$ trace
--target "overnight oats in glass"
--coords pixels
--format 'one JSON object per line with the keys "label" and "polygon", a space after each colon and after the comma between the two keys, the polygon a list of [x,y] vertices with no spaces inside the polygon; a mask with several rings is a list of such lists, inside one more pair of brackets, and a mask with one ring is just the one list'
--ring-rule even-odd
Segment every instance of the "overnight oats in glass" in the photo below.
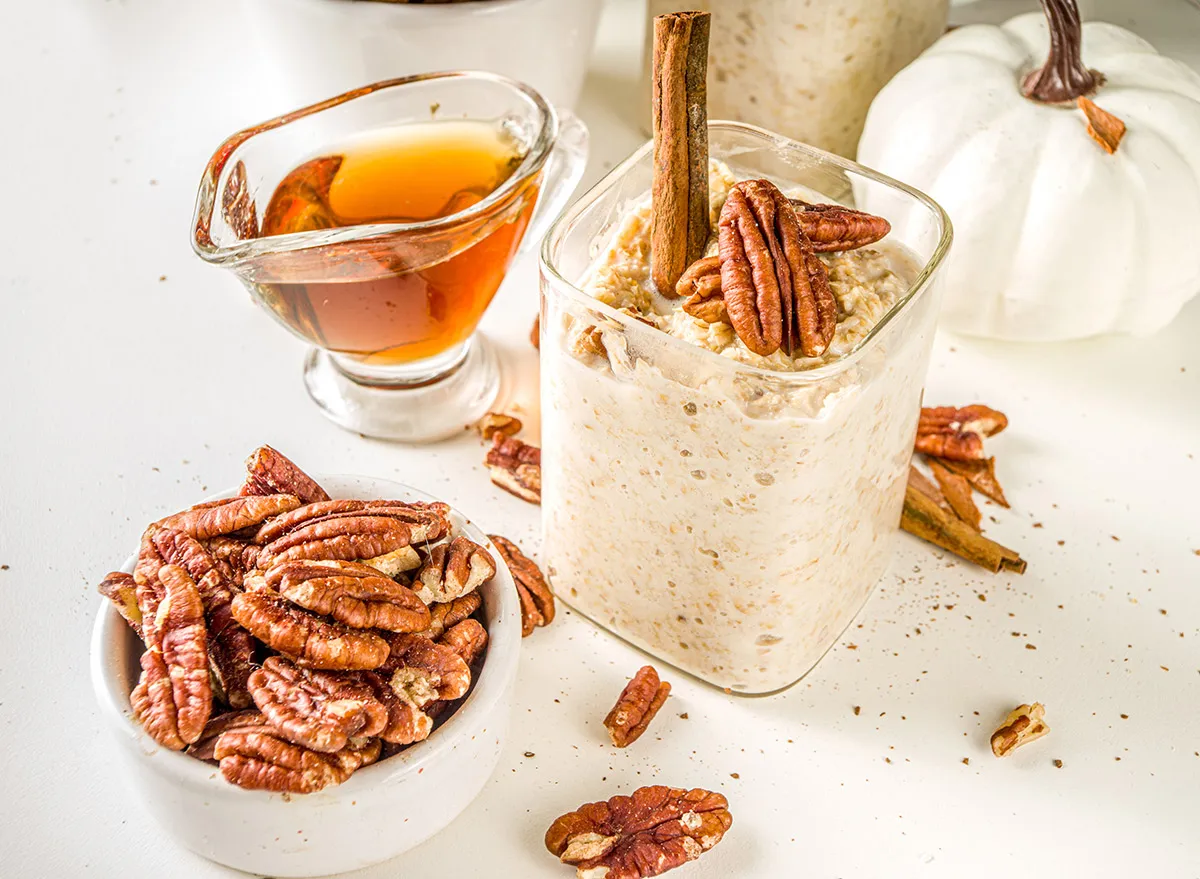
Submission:
{"label": "overnight oats in glass", "polygon": [[[702,260],[691,264],[674,298],[660,295],[650,277],[652,145],[634,154],[558,220],[543,246],[541,338],[544,559],[555,593],[591,620],[678,668],[734,693],[764,694],[788,687],[813,666],[856,615],[889,562],[898,526],[938,304],[937,270],[950,244],[949,222],[928,197],[843,159],[737,122],[709,125],[709,211],[712,234]],[[803,221],[828,283],[804,301],[797,291],[795,313],[772,345],[769,306],[762,294],[764,262],[753,255],[740,266],[760,296],[738,302],[725,267],[726,201],[751,194],[749,217],[771,223],[769,191],[804,215],[871,196],[884,218],[903,219],[903,239],[876,218],[834,210],[823,228]],[[870,243],[844,251],[820,235],[831,228]],[[753,251],[753,230],[741,230],[737,245]],[[716,302],[703,294],[716,283]]]}

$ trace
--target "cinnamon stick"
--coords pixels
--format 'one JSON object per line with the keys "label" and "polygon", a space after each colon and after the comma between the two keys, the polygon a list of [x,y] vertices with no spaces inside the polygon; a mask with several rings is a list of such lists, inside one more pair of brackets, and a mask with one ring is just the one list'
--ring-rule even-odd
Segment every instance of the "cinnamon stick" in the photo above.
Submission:
{"label": "cinnamon stick", "polygon": [[1026,562],[1014,551],[986,538],[952,513],[944,509],[931,497],[909,483],[906,490],[901,526],[904,530],[995,573],[1003,569],[1020,574],[1026,570]]}
{"label": "cinnamon stick", "polygon": [[652,91],[654,128],[651,255],[651,278],[659,293],[674,298],[676,284],[686,267],[702,255],[709,236],[708,151],[706,80],[710,17],[708,12],[685,11],[657,16],[654,20]]}
{"label": "cinnamon stick", "polygon": [[980,530],[982,515],[972,498],[972,486],[966,477],[946,467],[939,459],[931,458],[928,463],[942,494],[955,514],[975,530]]}

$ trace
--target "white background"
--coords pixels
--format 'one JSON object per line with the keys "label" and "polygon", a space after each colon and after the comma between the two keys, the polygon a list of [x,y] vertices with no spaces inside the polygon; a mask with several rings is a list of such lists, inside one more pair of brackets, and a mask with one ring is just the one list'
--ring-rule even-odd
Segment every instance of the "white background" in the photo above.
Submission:
{"label": "white background", "polygon": [[[524,643],[511,738],[492,783],[456,824],[418,850],[361,877],[571,876],[540,845],[550,820],[580,803],[653,782],[718,789],[728,795],[736,821],[725,841],[679,877],[1200,876],[1200,371],[1200,301],[1159,336],[1032,348],[939,338],[925,398],[932,403],[986,402],[1007,412],[1013,426],[990,444],[1014,509],[986,508],[988,532],[1030,560],[1025,577],[985,575],[904,536],[894,564],[850,632],[803,682],[781,697],[732,699],[682,677],[649,734],[625,752],[610,748],[600,720],[642,657],[568,612]],[[0,803],[0,876],[229,876],[166,840],[117,774],[86,676],[88,633],[100,603],[93,586],[135,548],[143,524],[237,481],[245,454],[268,441],[313,471],[365,473],[409,482],[457,505],[484,527],[536,548],[537,510],[490,487],[475,437],[414,449],[361,439],[327,424],[305,397],[299,374],[303,348],[251,304],[234,278],[194,258],[187,239],[195,185],[211,150],[231,131],[284,110],[219,2],[23,2],[5,4],[0,71],[3,92],[0,329],[4,405],[0,415]],[[589,183],[643,140],[632,124],[641,37],[637,2],[610,7],[581,109],[594,134]],[[534,411],[536,359],[525,338],[537,302],[535,265],[519,265],[484,322],[504,350],[512,400]],[[1002,762],[989,755],[988,733],[1016,702],[1044,701],[1052,734]]]}

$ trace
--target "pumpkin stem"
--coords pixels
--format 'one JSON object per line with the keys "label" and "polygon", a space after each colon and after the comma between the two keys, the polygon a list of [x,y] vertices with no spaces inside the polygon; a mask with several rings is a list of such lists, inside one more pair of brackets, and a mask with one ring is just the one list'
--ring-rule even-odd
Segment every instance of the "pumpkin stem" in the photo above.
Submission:
{"label": "pumpkin stem", "polygon": [[1040,0],[1049,25],[1050,49],[1044,66],[1028,74],[1022,82],[1022,93],[1027,98],[1049,104],[1075,101],[1078,97],[1092,93],[1103,83],[1103,75],[1084,66],[1081,57],[1082,36],[1080,18],[1076,0]]}

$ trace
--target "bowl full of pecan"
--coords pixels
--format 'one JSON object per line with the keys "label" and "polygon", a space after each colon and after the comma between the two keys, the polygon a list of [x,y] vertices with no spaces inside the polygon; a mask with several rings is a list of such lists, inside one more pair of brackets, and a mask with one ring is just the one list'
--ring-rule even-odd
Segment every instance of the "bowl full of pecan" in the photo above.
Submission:
{"label": "bowl full of pecan", "polygon": [[250,456],[245,484],[149,525],[137,553],[99,585],[106,600],[94,625],[90,663],[95,695],[114,738],[122,774],[169,836],[206,858],[245,871],[280,876],[314,876],[357,869],[402,854],[451,823],[478,794],[494,770],[505,742],[521,632],[521,608],[506,557],[487,536],[450,507],[397,482],[352,476],[311,477],[266,445]]}

